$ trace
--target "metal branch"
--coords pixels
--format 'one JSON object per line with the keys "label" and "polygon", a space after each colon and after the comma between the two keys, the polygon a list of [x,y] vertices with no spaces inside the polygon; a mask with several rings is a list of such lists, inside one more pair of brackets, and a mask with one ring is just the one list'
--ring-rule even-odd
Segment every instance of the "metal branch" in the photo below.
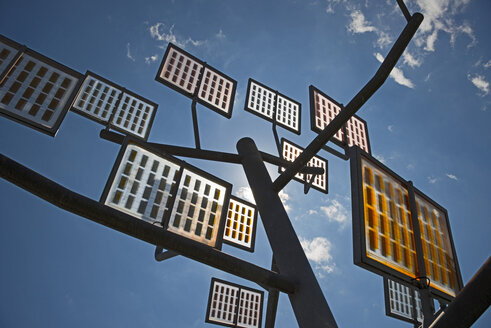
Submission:
{"label": "metal branch", "polygon": [[373,77],[348,104],[324,129],[307,147],[297,158],[273,183],[273,190],[278,192],[284,188],[291,180],[310,160],[362,106],[382,85],[388,77],[390,73],[412,38],[423,20],[423,15],[419,13],[415,13],[410,20],[398,38],[387,56]]}
{"label": "metal branch", "polygon": [[60,208],[133,237],[149,243],[178,253],[186,257],[248,280],[288,293],[293,293],[295,289],[295,283],[281,275],[237,258],[195,241],[173,233],[124,213],[68,189],[5,156],[0,153],[0,176],[14,184]]}

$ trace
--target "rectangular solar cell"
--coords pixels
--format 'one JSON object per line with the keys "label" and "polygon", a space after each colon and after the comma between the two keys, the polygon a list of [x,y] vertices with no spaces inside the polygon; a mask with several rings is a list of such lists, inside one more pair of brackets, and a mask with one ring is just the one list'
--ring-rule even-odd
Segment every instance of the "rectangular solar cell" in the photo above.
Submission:
{"label": "rectangular solar cell", "polygon": [[[314,156],[307,164],[307,166],[312,167],[318,167],[324,169],[324,174],[316,175],[312,183],[313,188],[325,193],[328,193],[328,165],[327,160],[317,156]],[[303,149],[297,145],[283,138],[282,139],[282,158],[288,161],[292,162],[302,153]],[[310,181],[313,175],[309,174],[297,173],[294,178],[296,180],[303,183]],[[284,168],[280,168],[280,172],[285,170]]]}
{"label": "rectangular solar cell", "polygon": [[400,177],[370,155],[357,148],[353,148],[350,152],[352,192],[353,233],[355,264],[382,275],[389,274],[409,283],[415,278],[422,276],[422,269],[418,268],[418,257],[424,259],[426,275],[430,280],[430,286],[432,294],[450,302],[462,287],[462,283],[449,226],[448,218],[445,211],[417,190],[415,192],[416,207],[418,211],[419,228],[424,254],[418,254],[415,246],[416,242],[411,215],[412,201],[413,194],[409,194],[408,182]]}
{"label": "rectangular solar cell", "polygon": [[391,279],[384,277],[384,289],[386,313],[389,316],[402,320],[413,323],[417,320],[418,324],[423,322],[423,318],[421,301],[419,293],[415,287],[399,283]]}
{"label": "rectangular solar cell", "polygon": [[164,214],[168,209],[167,206],[173,190],[173,186],[177,183],[178,175],[181,166],[179,162],[146,149],[137,143],[130,142],[122,149],[114,167],[103,195],[100,202],[133,216],[151,223],[161,226]]}
{"label": "rectangular solar cell", "polygon": [[226,117],[231,118],[234,100],[237,82],[221,72],[217,70],[180,48],[169,42],[169,44],[155,79],[160,82],[190,98],[194,99],[201,104]]}
{"label": "rectangular solar cell", "polygon": [[148,137],[158,105],[92,72],[87,72],[86,77],[72,106],[72,110],[99,123],[106,124],[118,131],[146,140]]}
{"label": "rectangular solar cell", "polygon": [[261,117],[271,122],[275,122],[280,126],[288,130],[297,134],[300,134],[301,126],[301,104],[290,98],[270,88],[259,82],[249,78],[247,96],[245,106],[245,110]]}
{"label": "rectangular solar cell", "polygon": [[77,91],[82,75],[50,59],[31,50],[26,49],[3,80],[0,86],[0,113],[19,122],[52,136],[55,135]]}
{"label": "rectangular solar cell", "polygon": [[[312,131],[319,133],[334,119],[343,108],[343,106],[339,103],[313,86],[309,86],[311,113],[311,127]],[[335,134],[332,141],[340,146],[346,144],[349,146],[358,146],[367,153],[371,153],[367,125],[366,121],[355,115],[346,123],[346,125]]]}
{"label": "rectangular solar cell", "polygon": [[257,210],[255,205],[233,196],[231,196],[229,203],[226,222],[225,225],[223,241],[235,247],[241,248],[250,252],[254,252],[255,235],[257,223]]}
{"label": "rectangular solar cell", "polygon": [[253,328],[261,328],[264,293],[261,291],[232,283],[216,278],[212,278],[211,283],[206,317],[205,322],[230,327]]}

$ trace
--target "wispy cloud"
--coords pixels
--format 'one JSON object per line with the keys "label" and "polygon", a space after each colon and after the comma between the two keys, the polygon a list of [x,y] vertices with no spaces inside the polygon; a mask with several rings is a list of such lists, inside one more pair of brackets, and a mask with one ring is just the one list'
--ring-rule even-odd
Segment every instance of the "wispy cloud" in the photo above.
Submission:
{"label": "wispy cloud", "polygon": [[471,76],[469,73],[468,78],[472,84],[482,92],[481,96],[483,96],[483,97],[489,94],[490,91],[489,86],[490,86],[488,81],[486,81],[485,77],[481,75],[477,75]]}
{"label": "wispy cloud", "polygon": [[403,63],[406,64],[412,68],[421,66],[422,62],[423,61],[416,59],[412,54],[411,55],[407,49],[403,54]]}
{"label": "wispy cloud", "polygon": [[489,60],[489,61],[483,64],[483,67],[487,69],[490,67],[491,67],[491,60]]}
{"label": "wispy cloud", "polygon": [[291,207],[288,203],[289,199],[290,201],[290,196],[283,190],[281,190],[278,194],[279,197],[282,202],[284,207],[287,212],[290,212],[292,208]]}
{"label": "wispy cloud", "polygon": [[[412,81],[405,77],[405,76],[402,70],[396,67],[394,67],[390,74],[390,77],[397,83],[401,85],[405,86],[409,88],[414,88],[414,83],[413,85]],[[374,55],[378,61],[382,63],[384,59],[384,57],[379,53],[375,53]]]}
{"label": "wispy cloud", "polygon": [[226,37],[226,36],[222,30],[221,28],[219,31],[215,36],[219,39],[225,39]]}
{"label": "wispy cloud", "polygon": [[310,240],[300,237],[300,241],[303,248],[308,259],[314,263],[317,270],[321,270],[321,278],[323,273],[330,273],[334,271],[335,267],[332,256],[331,252],[332,246],[330,241],[323,237],[315,237],[314,239]]}
{"label": "wispy cloud", "polygon": [[374,157],[379,161],[384,164],[387,164],[387,161],[385,157],[381,155],[375,154]]}
{"label": "wispy cloud", "polygon": [[429,183],[431,184],[435,184],[439,179],[435,177],[429,177],[427,178]]}
{"label": "wispy cloud", "polygon": [[447,173],[446,176],[450,179],[457,181],[460,180],[453,174]]}
{"label": "wispy cloud", "polygon": [[158,55],[156,54],[148,57],[145,57],[145,62],[146,64],[150,64],[156,62],[158,59]]}
{"label": "wispy cloud", "polygon": [[393,125],[389,125],[387,128],[389,132],[393,132],[394,130],[394,129]]}
{"label": "wispy cloud", "polygon": [[236,193],[237,197],[244,199],[254,204],[255,204],[255,200],[251,189],[249,188],[251,187],[240,187]]}
{"label": "wispy cloud", "polygon": [[327,217],[330,222],[337,222],[343,224],[347,223],[347,221],[348,217],[346,208],[338,201],[336,200],[331,200],[328,205],[329,206],[321,206],[320,209],[323,214]]}
{"label": "wispy cloud", "polygon": [[135,62],[135,58],[131,55],[130,47],[130,43],[128,41],[126,48],[126,57],[134,62]]}
{"label": "wispy cloud", "polygon": [[314,209],[310,209],[308,212],[309,215],[314,215],[318,214],[318,211]]}
{"label": "wispy cloud", "polygon": [[167,30],[164,23],[158,22],[154,25],[150,26],[149,31],[152,38],[158,41],[163,41],[164,45],[161,47],[164,47],[166,43],[172,43],[182,48],[186,48],[186,46],[190,44],[196,47],[204,44],[207,40],[193,40],[191,37],[185,38],[180,37],[174,30],[175,25],[170,26]]}
{"label": "wispy cloud", "polygon": [[347,29],[351,32],[356,34],[360,34],[368,32],[374,32],[377,30],[371,23],[366,20],[364,14],[359,10],[354,10],[350,13],[351,21]]}

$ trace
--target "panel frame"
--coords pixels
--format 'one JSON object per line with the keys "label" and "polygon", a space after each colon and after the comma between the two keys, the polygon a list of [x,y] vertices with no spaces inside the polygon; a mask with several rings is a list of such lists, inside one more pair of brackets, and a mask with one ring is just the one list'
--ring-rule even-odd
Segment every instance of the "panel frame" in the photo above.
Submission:
{"label": "panel frame", "polygon": [[[252,253],[255,251],[255,245],[256,235],[258,216],[258,210],[256,205],[252,203],[233,195],[231,195],[229,200],[233,200],[244,203],[246,205],[254,208],[255,210],[253,220],[254,220],[251,233],[251,247],[249,247],[235,243],[224,238],[223,239],[223,243]],[[226,222],[227,216],[225,219],[225,224]],[[227,214],[228,212],[228,206],[227,208]],[[225,230],[225,226],[224,224],[224,228]]]}
{"label": "panel frame", "polygon": [[[365,219],[363,203],[363,189],[361,159],[363,157],[368,161],[378,167],[407,189],[409,200],[411,200],[409,188],[409,182],[401,177],[375,158],[358,147],[349,147],[350,171],[351,180],[352,200],[353,254],[354,264],[379,275],[384,276],[388,276],[397,281],[401,281],[407,284],[412,285],[415,279],[408,275],[383,264],[367,256],[365,225]],[[445,209],[413,186],[413,190],[444,213],[446,222],[449,232],[449,238],[455,262],[457,279],[459,290],[456,290],[456,295],[463,287],[461,273],[454,244],[447,212]],[[436,298],[448,302],[452,301],[454,297],[439,290],[432,287],[430,281],[430,293]],[[423,259],[423,254],[419,254],[415,246],[416,260],[415,258],[416,277],[418,277],[420,270],[417,263],[419,258]],[[413,234],[415,230],[413,226]],[[412,208],[412,203],[409,207]]]}
{"label": "panel frame", "polygon": [[0,42],[5,44],[17,50],[17,52],[12,59],[7,65],[4,70],[0,71],[0,83],[1,83],[3,79],[13,67],[21,55],[22,53],[27,47],[18,43],[13,40],[12,40],[1,34],[0,35]]}
{"label": "panel frame", "polygon": [[383,280],[384,292],[385,308],[385,312],[387,316],[413,324],[422,324],[415,318],[410,319],[398,314],[391,311],[390,304],[390,290],[388,284],[389,279],[410,289],[412,293],[411,298],[411,303],[413,307],[413,314],[416,314],[415,294],[417,290],[415,286],[392,279],[384,275]]}
{"label": "panel frame", "polygon": [[[316,155],[315,154],[314,158],[316,157],[322,160],[326,163],[326,169],[324,173],[325,177],[326,184],[326,188],[325,190],[313,184],[311,186],[312,188],[325,194],[329,194],[329,186],[328,173],[329,165],[328,160],[320,156]],[[285,138],[281,138],[281,148],[283,152],[284,143],[287,142],[291,144],[296,147],[300,148],[303,152],[305,150],[304,148],[289,140]],[[300,179],[295,175],[293,178],[294,180],[299,182],[303,184],[308,183],[308,181]],[[282,173],[281,167],[279,165],[278,169],[278,173]],[[283,154],[281,154],[282,160],[283,158]],[[294,162],[289,162],[292,163]]]}
{"label": "panel frame", "polygon": [[[244,110],[279,126],[289,131],[298,135],[301,135],[302,112],[302,108],[301,103],[277,91],[254,79],[250,78],[249,77],[248,82],[246,97],[244,106]],[[274,108],[272,118],[262,114],[252,109],[248,106],[250,95],[251,88],[252,82],[267,90],[275,94],[274,103]],[[276,120],[276,112],[278,101],[278,96],[280,96],[295,104],[299,105],[298,124],[298,131]]]}
{"label": "panel frame", "polygon": [[[126,135],[130,135],[136,138],[147,141],[158,109],[158,104],[115,83],[89,70],[88,69],[79,88],[69,110],[95,122],[103,125],[109,128],[122,133]],[[74,107],[77,99],[82,91],[83,84],[89,76],[101,81],[120,91],[120,93],[114,105],[111,109],[111,112],[108,121],[101,120]],[[125,93],[154,107],[154,109],[148,120],[148,126],[144,138],[127,130],[125,130],[112,123],[116,111]]]}
{"label": "panel frame", "polygon": [[[207,323],[219,325],[227,327],[240,327],[237,324],[238,312],[240,301],[240,290],[247,290],[261,295],[261,298],[258,321],[259,323],[258,327],[261,327],[262,323],[263,316],[264,302],[264,291],[241,285],[220,279],[218,278],[212,277],[210,285],[205,321]],[[211,320],[209,319],[210,315],[211,307],[213,292],[213,287],[215,282],[217,282],[228,285],[232,287],[238,288],[238,293],[236,310],[234,324],[228,324]]]}
{"label": "panel frame", "polygon": [[14,113],[0,108],[0,115],[10,119],[25,126],[33,129],[53,137],[56,135],[66,115],[69,110],[74,99],[83,81],[83,74],[64,65],[44,55],[29,48],[27,48],[15,57],[15,63],[7,69],[8,74],[5,75],[2,85],[5,83],[16,63],[25,55],[31,56],[35,59],[60,71],[72,77],[77,80],[74,85],[72,93],[68,97],[64,106],[60,111],[57,119],[54,123],[52,128],[48,128],[38,123],[29,120],[20,115]]}
{"label": "panel frame", "polygon": [[[167,211],[164,212],[160,222],[162,228],[170,232],[175,233],[167,229],[172,211],[175,202],[178,189],[182,176],[183,169],[186,169],[224,187],[225,188],[224,203],[222,210],[218,227],[215,245],[210,247],[221,250],[223,242],[223,234],[230,196],[232,188],[231,184],[186,162],[159,150],[153,147],[144,141],[130,136],[125,136],[118,154],[111,170],[108,178],[99,201],[104,204],[108,197],[112,184],[114,181],[126,150],[129,144],[135,145],[143,149],[158,155],[160,157],[180,166],[175,178],[175,183],[170,190],[170,195],[167,204]],[[182,237],[192,239],[185,236]]]}
{"label": "panel frame", "polygon": [[[343,110],[344,106],[329,96],[319,89],[312,85],[310,85],[309,88],[310,115],[311,132],[312,131],[318,134],[322,133],[322,129],[318,128],[315,121],[316,117],[314,92],[318,93],[332,102]],[[347,123],[345,123],[341,129],[343,133],[343,140],[341,141],[337,139],[333,136],[329,141],[333,143],[342,148],[349,147],[347,141]],[[369,155],[372,153],[369,134],[367,122],[356,114],[352,116],[359,120],[363,123],[365,127],[368,151]]]}
{"label": "panel frame", "polygon": [[[237,81],[224,73],[213,67],[181,48],[170,42],[169,42],[166,50],[156,75],[155,80],[200,104],[229,119],[231,118],[234,104],[237,86]],[[162,71],[165,63],[172,49],[179,52],[202,65],[202,67],[198,75],[196,88],[193,94],[160,77]],[[201,87],[204,70],[208,69],[216,74],[220,75],[229,80],[232,84],[232,89],[230,103],[226,113],[221,109],[216,107],[200,98],[198,94]]]}

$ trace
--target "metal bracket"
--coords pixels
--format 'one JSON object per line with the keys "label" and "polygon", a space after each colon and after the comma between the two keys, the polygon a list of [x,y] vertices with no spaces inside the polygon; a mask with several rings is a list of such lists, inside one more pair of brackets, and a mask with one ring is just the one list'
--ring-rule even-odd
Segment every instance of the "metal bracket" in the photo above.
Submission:
{"label": "metal bracket", "polygon": [[164,261],[164,260],[172,258],[179,255],[177,252],[171,251],[170,250],[164,251],[163,247],[157,246],[156,247],[154,255],[155,260],[158,262]]}

